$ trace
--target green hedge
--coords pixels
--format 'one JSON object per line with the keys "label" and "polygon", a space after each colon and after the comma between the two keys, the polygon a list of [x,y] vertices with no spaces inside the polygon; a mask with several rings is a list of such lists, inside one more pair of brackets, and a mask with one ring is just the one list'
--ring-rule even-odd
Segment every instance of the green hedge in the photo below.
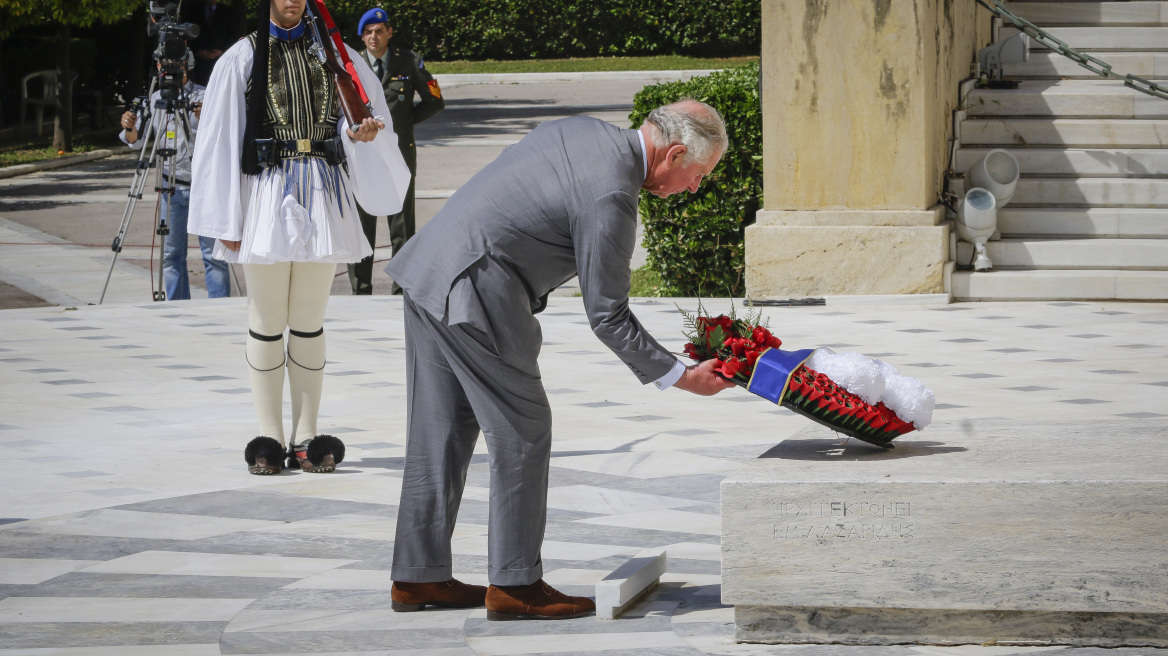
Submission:
{"label": "green hedge", "polygon": [[645,228],[644,244],[648,251],[648,267],[660,274],[665,284],[664,296],[742,296],[744,292],[744,228],[753,222],[762,201],[762,135],[757,63],[682,82],[667,83],[646,87],[634,97],[634,110],[630,116],[634,127],[640,126],[653,108],[688,97],[708,103],[717,109],[725,118],[729,141],[728,152],[695,194],[681,193],[664,200],[642,192],[639,210]]}
{"label": "green hedge", "polygon": [[[682,54],[698,56],[758,55],[760,45],[760,3],[756,0],[678,0],[668,3],[645,0],[497,0],[485,3],[479,0],[402,0],[381,5],[389,14],[395,33],[393,44],[414,49],[431,60],[560,58],[588,56]],[[337,0],[327,3],[347,41],[356,47],[360,42],[356,34],[357,20],[372,5],[370,0]]]}

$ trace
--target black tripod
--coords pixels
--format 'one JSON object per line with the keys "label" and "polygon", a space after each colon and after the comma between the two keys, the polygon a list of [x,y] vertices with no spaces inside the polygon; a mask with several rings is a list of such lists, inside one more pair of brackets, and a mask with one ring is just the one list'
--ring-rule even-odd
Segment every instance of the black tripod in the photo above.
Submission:
{"label": "black tripod", "polygon": [[[118,255],[122,251],[122,247],[136,204],[140,200],[151,168],[156,170],[156,192],[168,195],[165,212],[159,213],[156,234],[162,237],[163,243],[159,250],[157,287],[152,287],[154,302],[167,300],[163,277],[163,265],[166,237],[169,233],[171,203],[175,187],[175,160],[177,149],[163,144],[167,136],[174,145],[175,130],[182,129],[188,147],[192,142],[187,112],[192,108],[184,87],[176,89],[164,89],[152,107],[150,101],[159,78],[153,77],[147,95],[136,103],[140,108],[140,138],[148,141],[143,145],[135,170],[135,175],[128,194],[129,198],[117,233],[111,245],[113,254],[99,303],[103,303]],[[158,120],[154,121],[156,109]],[[167,175],[164,183],[164,170]]]}

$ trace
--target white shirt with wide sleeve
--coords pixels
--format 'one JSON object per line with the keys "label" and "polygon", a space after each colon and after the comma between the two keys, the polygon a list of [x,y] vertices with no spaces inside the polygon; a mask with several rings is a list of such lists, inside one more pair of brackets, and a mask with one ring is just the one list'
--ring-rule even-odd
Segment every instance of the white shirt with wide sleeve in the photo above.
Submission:
{"label": "white shirt with wide sleeve", "polygon": [[[254,176],[243,175],[240,162],[246,119],[246,91],[255,54],[249,39],[241,39],[221,57],[207,86],[192,167],[192,188],[188,233],[241,243],[239,251],[231,251],[218,242],[213,256],[231,262],[264,264],[287,261],[355,262],[373,253],[360,225],[353,199],[373,215],[388,215],[400,212],[411,176],[397,145],[389,111],[382,93],[370,93],[374,115],[387,125],[372,142],[352,143],[347,135],[348,124],[343,115],[336,125],[347,156],[347,167],[328,167],[321,158],[291,158]],[[348,48],[364,88],[378,90],[382,87],[362,56]]]}

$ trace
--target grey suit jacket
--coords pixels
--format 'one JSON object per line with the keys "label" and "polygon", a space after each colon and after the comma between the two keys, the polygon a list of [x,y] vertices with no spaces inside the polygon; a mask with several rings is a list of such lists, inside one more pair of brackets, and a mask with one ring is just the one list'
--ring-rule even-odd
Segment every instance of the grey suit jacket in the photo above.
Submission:
{"label": "grey suit jacket", "polygon": [[543,123],[474,176],[450,198],[441,211],[396,254],[385,269],[415,303],[441,321],[473,326],[505,361],[538,376],[536,361],[542,339],[534,314],[542,310],[548,293],[577,274],[592,331],[646,384],[667,374],[678,360],[647,333],[629,309],[630,263],[636,239],[636,205],[645,175],[642,151],[637,134],[585,116]]}

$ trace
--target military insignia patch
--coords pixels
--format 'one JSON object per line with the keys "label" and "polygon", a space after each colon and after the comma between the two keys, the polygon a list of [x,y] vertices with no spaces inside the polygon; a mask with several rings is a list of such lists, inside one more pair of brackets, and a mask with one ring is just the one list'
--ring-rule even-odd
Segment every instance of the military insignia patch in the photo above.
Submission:
{"label": "military insignia patch", "polygon": [[437,81],[431,78],[427,85],[432,95],[437,98],[441,99],[442,97],[441,91],[439,85]]}

